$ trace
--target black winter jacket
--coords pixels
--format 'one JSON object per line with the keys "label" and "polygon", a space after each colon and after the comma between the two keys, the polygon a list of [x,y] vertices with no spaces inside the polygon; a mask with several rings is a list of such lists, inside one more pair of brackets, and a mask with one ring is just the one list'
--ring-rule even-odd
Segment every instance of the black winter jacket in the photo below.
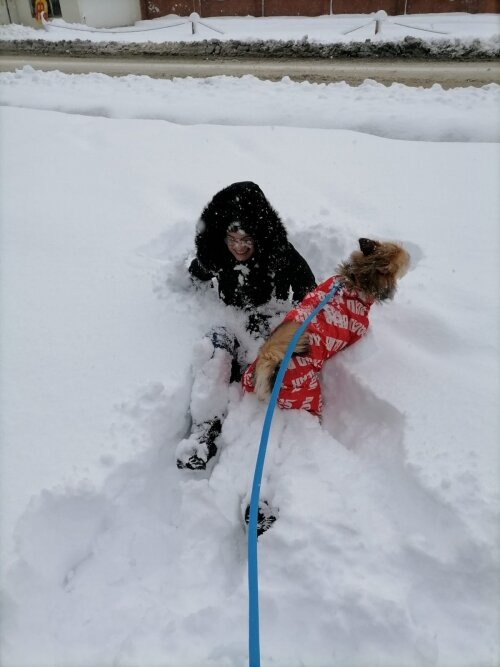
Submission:
{"label": "black winter jacket", "polygon": [[[195,241],[197,253],[189,268],[190,273],[195,278],[205,282],[217,277],[220,298],[228,305],[250,311],[269,302],[273,298],[287,301],[291,289],[293,301],[298,302],[316,286],[315,278],[307,263],[288,240],[286,230],[279,216],[269,203],[259,186],[251,182],[239,182],[231,185],[217,193],[203,211],[199,222]],[[236,225],[254,239],[255,251],[252,257],[244,262],[238,262],[230,252],[225,242],[228,227]]]}

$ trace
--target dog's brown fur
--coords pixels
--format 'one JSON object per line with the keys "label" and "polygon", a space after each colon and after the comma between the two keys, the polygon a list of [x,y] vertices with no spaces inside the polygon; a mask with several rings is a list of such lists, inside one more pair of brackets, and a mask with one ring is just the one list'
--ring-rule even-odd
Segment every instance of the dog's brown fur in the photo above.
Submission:
{"label": "dog's brown fur", "polygon": [[363,238],[359,240],[360,249],[353,252],[348,260],[342,263],[338,269],[338,273],[347,287],[361,292],[379,302],[392,299],[395,294],[398,280],[405,275],[409,265],[410,258],[408,253],[400,244],[393,242],[379,242]]}
{"label": "dog's brown fur", "polygon": [[[255,384],[255,393],[259,399],[264,400],[269,394],[274,383],[273,380],[276,370],[284,357],[289,344],[298,328],[300,327],[300,323],[293,321],[286,321],[278,326],[273,332],[270,337],[262,346],[259,351],[256,363],[255,374],[254,378]],[[303,332],[300,337],[293,354],[306,354],[309,347],[309,343],[307,333]]]}
{"label": "dog's brown fur", "polygon": [[[397,287],[397,282],[407,271],[410,258],[406,250],[398,243],[390,242],[382,242],[361,238],[359,242],[360,249],[353,252],[348,260],[340,264],[336,272],[341,278],[342,283],[349,289],[358,291],[378,302],[389,300],[394,297]],[[288,321],[278,326],[260,349],[257,357],[254,380],[256,396],[262,400],[266,399],[271,390],[276,371],[284,356],[291,340],[300,326],[300,322]],[[309,346],[307,329],[301,335],[294,351],[296,355],[306,354]]]}

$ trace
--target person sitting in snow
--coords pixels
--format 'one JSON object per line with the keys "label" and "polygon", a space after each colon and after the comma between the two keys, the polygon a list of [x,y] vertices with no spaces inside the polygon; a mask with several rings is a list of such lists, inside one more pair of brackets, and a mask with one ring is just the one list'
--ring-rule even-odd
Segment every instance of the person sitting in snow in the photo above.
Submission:
{"label": "person sitting in snow", "polygon": [[[286,230],[278,214],[271,205],[258,185],[248,181],[234,183],[218,192],[202,212],[195,239],[196,256],[188,267],[193,283],[199,284],[217,279],[219,297],[224,303],[246,313],[246,330],[257,336],[266,336],[269,332],[270,306],[276,301],[288,301],[291,293],[293,303],[299,303],[306,294],[316,287],[315,277],[307,263],[288,240]],[[191,435],[179,444],[176,454],[178,467],[202,471],[217,452],[216,440],[220,433],[228,401],[227,388],[230,382],[240,380],[242,367],[240,343],[232,331],[223,326],[211,330],[204,339],[202,347],[204,351],[195,370],[190,409],[192,420]]]}

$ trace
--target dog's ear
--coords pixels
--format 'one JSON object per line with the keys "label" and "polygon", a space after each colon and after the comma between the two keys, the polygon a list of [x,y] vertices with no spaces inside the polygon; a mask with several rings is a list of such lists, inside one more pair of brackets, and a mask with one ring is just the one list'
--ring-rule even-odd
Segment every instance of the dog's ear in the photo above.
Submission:
{"label": "dog's ear", "polygon": [[376,241],[365,238],[360,238],[358,241],[361,250],[364,256],[368,256],[373,254],[379,245],[380,244]]}

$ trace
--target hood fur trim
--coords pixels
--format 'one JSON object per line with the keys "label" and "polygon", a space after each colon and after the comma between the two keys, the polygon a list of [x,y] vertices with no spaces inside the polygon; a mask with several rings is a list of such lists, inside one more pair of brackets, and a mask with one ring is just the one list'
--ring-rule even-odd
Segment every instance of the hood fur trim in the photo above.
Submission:
{"label": "hood fur trim", "polygon": [[216,272],[225,266],[232,266],[236,262],[227,249],[224,241],[228,228],[235,225],[254,238],[255,244],[255,257],[266,257],[270,259],[282,253],[288,243],[286,230],[278,214],[271,205],[258,185],[249,181],[234,183],[218,192],[203,210],[198,226],[195,242],[199,261],[207,270]]}

